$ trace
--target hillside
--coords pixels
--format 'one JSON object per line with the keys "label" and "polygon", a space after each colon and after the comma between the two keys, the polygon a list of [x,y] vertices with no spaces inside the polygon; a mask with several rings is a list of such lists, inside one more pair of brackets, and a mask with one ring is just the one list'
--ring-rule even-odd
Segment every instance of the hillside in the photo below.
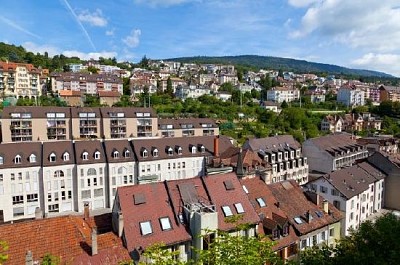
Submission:
{"label": "hillside", "polygon": [[239,56],[209,57],[205,56],[191,57],[186,57],[166,59],[168,61],[190,62],[203,63],[212,63],[231,64],[258,69],[274,69],[276,70],[281,69],[284,71],[291,71],[299,73],[323,73],[336,75],[355,76],[393,78],[394,76],[381,72],[369,70],[353,69],[343,67],[335,65],[311,62],[287,58],[266,56],[246,55]]}

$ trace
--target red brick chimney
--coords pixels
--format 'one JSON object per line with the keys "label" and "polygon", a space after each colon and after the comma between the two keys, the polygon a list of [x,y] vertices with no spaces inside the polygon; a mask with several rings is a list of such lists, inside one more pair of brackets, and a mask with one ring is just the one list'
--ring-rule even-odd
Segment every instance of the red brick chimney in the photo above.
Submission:
{"label": "red brick chimney", "polygon": [[215,137],[214,140],[214,157],[219,157],[220,153],[219,152],[219,135]]}

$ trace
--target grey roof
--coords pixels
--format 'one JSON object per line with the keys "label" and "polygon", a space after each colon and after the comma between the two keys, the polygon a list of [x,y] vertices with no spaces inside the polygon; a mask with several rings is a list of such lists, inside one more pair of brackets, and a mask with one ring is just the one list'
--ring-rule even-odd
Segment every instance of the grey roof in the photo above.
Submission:
{"label": "grey roof", "polygon": [[[110,163],[117,163],[130,162],[135,161],[135,156],[130,142],[126,139],[122,139],[120,140],[108,140],[104,141],[105,152],[107,156],[109,164]],[[113,155],[116,150],[119,154],[118,157],[114,157],[114,155]],[[129,155],[125,157],[126,151],[128,151]]]}
{"label": "grey roof", "polygon": [[[104,150],[101,142],[97,140],[85,140],[83,141],[75,141],[75,153],[76,163],[77,165],[82,164],[90,164],[101,163],[105,163],[106,161]],[[88,154],[88,159],[84,161],[82,154],[85,152],[89,153]],[[99,151],[100,153],[100,159],[95,159],[95,152],[96,152]]]}
{"label": "grey roof", "polygon": [[30,113],[32,116],[32,118],[47,118],[47,113],[65,113],[65,117],[68,118],[71,116],[69,107],[65,107],[45,106],[47,107],[39,106],[10,106],[4,108],[1,117],[4,119],[10,119],[11,117],[11,113]]}
{"label": "grey roof", "polygon": [[153,108],[149,108],[131,107],[101,107],[100,110],[103,117],[104,118],[110,118],[110,114],[113,113],[123,113],[125,114],[125,118],[137,118],[137,113],[150,113],[150,117],[157,117],[155,112]]}
{"label": "grey roof", "polygon": [[[182,129],[182,125],[189,125],[189,124],[193,125],[193,128],[218,128],[218,126],[217,125],[213,119],[205,118],[184,118],[180,119],[159,119],[158,122],[158,126],[160,130],[162,125],[172,125],[174,130],[175,129]],[[202,127],[203,124],[207,124],[212,126],[210,127]]]}
{"label": "grey roof", "polygon": [[[0,164],[0,169],[11,168],[23,168],[36,166],[40,166],[42,158],[41,157],[41,149],[42,147],[40,142],[20,142],[18,143],[4,143],[0,144],[0,155],[3,159],[3,164]],[[29,158],[32,154],[36,156],[36,162],[30,162]],[[15,159],[18,154],[21,158],[21,163],[16,163]]]}
{"label": "grey roof", "polygon": [[342,134],[332,134],[306,140],[303,144],[305,145],[311,142],[315,146],[322,150],[324,150],[330,152],[342,152],[351,151],[360,147],[365,147],[357,143],[357,141],[353,138],[351,134],[348,134],[344,133]]}
{"label": "grey roof", "polygon": [[265,150],[271,150],[280,149],[288,147],[291,147],[297,149],[301,147],[300,143],[295,140],[292,135],[280,135],[276,136],[263,138],[256,138],[248,139],[243,146],[244,149],[251,149],[252,151]]}

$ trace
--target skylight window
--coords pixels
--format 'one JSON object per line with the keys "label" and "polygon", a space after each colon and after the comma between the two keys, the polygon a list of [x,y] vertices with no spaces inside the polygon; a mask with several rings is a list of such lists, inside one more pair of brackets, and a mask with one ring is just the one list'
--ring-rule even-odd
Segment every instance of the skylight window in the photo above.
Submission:
{"label": "skylight window", "polygon": [[249,192],[246,186],[244,185],[242,185],[243,189],[244,190],[247,195]]}
{"label": "skylight window", "polygon": [[323,212],[321,211],[315,211],[316,214],[318,218],[321,218],[323,216]]}
{"label": "skylight window", "polygon": [[163,231],[172,229],[171,223],[169,217],[164,217],[159,219],[160,221],[161,227]]}
{"label": "skylight window", "polygon": [[146,221],[144,222],[140,222],[140,224],[141,234],[144,235],[152,234],[153,233],[151,225],[151,222],[150,221]]}
{"label": "skylight window", "polygon": [[302,224],[303,222],[300,217],[294,217],[294,221],[298,224]]}
{"label": "skylight window", "polygon": [[266,205],[266,204],[263,198],[259,197],[261,198],[258,198],[256,199],[260,207],[265,207]]}
{"label": "skylight window", "polygon": [[245,212],[243,207],[241,203],[237,203],[234,205],[238,214],[244,213]]}
{"label": "skylight window", "polygon": [[233,214],[229,206],[222,206],[222,209],[226,218],[227,217],[234,215]]}

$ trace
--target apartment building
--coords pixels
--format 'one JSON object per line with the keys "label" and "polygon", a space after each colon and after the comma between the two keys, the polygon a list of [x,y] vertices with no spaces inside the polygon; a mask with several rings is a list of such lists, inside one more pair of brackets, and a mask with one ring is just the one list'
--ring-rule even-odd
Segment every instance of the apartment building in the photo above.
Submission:
{"label": "apartment building", "polygon": [[70,108],[71,112],[72,124],[71,128],[72,134],[71,133],[72,139],[90,139],[101,138],[102,134],[101,129],[102,129],[100,109],[99,108],[81,107],[76,107],[74,108]]}
{"label": "apartment building", "polygon": [[340,116],[336,115],[332,116],[333,115],[326,115],[321,122],[321,131],[333,133],[340,132],[342,132],[343,128],[344,121],[343,120]]}
{"label": "apartment building", "polygon": [[249,139],[243,144],[243,149],[249,149],[259,154],[261,158],[270,164],[272,168],[272,173],[270,179],[265,179],[266,184],[295,179],[294,180],[301,184],[308,182],[308,166],[307,157],[302,155],[301,145],[290,135],[281,135],[277,136],[264,138],[255,138]]}
{"label": "apartment building", "polygon": [[361,223],[369,219],[381,211],[383,206],[384,192],[384,182],[385,174],[367,162],[363,162],[354,166],[327,174],[307,184],[307,187],[313,191],[319,193],[323,198],[331,203],[338,209],[343,212],[344,217],[341,224],[342,230],[341,235],[346,236],[350,234],[352,229],[357,229]]}
{"label": "apartment building", "polygon": [[40,81],[41,71],[33,66],[32,64],[28,64],[8,62],[0,62],[0,89],[4,96],[22,97],[24,98],[35,99],[42,95],[42,89]]}
{"label": "apartment building", "polygon": [[337,102],[344,104],[346,106],[352,107],[361,106],[365,105],[365,93],[362,89],[350,84],[347,84],[339,88],[337,95]]}
{"label": "apartment building", "polygon": [[158,119],[158,128],[159,136],[166,137],[172,137],[195,136],[202,136],[219,135],[219,128],[215,121],[211,119],[205,118],[184,118],[180,119]]}
{"label": "apartment building", "polygon": [[302,145],[304,155],[307,156],[309,164],[309,168],[311,172],[328,173],[346,167],[351,166],[356,163],[356,160],[366,158],[368,155],[368,151],[366,147],[357,143],[351,134],[332,134],[306,140]]}
{"label": "apartment building", "polygon": [[267,100],[279,103],[280,103],[284,102],[282,101],[289,102],[300,99],[300,92],[301,91],[296,88],[292,87],[274,87],[267,91]]}
{"label": "apartment building", "polygon": [[387,100],[395,102],[398,101],[400,101],[400,87],[382,85],[378,87],[380,94],[380,101],[387,101]]}
{"label": "apartment building", "polygon": [[51,73],[51,79],[52,89],[56,94],[63,90],[74,91],[79,91],[83,94],[96,95],[100,91],[114,91],[119,92],[121,96],[123,93],[123,88],[122,79],[115,75],[101,74],[94,74],[74,72],[65,72],[63,73]]}

